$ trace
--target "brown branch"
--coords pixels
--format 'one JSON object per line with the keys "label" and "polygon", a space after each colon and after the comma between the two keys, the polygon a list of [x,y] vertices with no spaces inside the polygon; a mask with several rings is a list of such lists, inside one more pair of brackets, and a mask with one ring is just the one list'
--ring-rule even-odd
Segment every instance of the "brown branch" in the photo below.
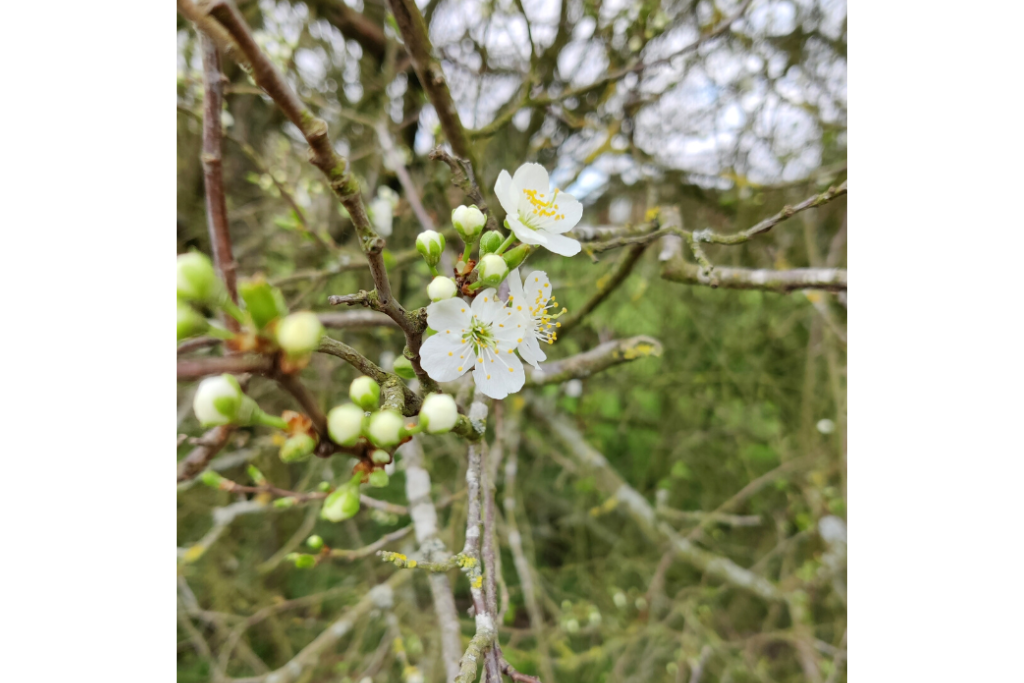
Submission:
{"label": "brown branch", "polygon": [[257,45],[245,21],[234,4],[228,0],[214,0],[207,11],[227,30],[251,63],[251,74],[256,82],[275,102],[289,120],[299,128],[309,145],[308,160],[324,174],[332,191],[348,212],[360,240],[360,245],[367,259],[376,289],[376,296],[382,311],[391,317],[405,332],[413,366],[422,384],[428,391],[436,388],[436,383],[421,369],[418,352],[422,342],[422,332],[393,295],[382,255],[385,241],[374,231],[363,204],[358,182],[348,171],[347,161],[336,152],[329,138],[327,124],[309,111],[276,68]]}
{"label": "brown branch", "polygon": [[440,147],[436,147],[428,154],[428,158],[433,161],[441,161],[449,167],[451,174],[451,184],[461,190],[487,217],[486,230],[493,230],[497,228],[497,220],[493,213],[488,210],[488,205],[476,181],[476,177],[472,164],[467,160],[452,156]]}
{"label": "brown branch", "polygon": [[187,354],[200,349],[220,345],[223,340],[212,337],[200,337],[189,339],[179,344],[177,348],[177,355]]}
{"label": "brown branch", "polygon": [[631,338],[606,342],[589,351],[560,360],[541,364],[540,370],[530,373],[528,385],[537,386],[563,382],[570,379],[585,378],[616,365],[651,356],[661,356],[662,346],[658,340],[645,336],[637,336]]}
{"label": "brown branch", "polygon": [[364,329],[378,327],[387,327],[398,328],[397,324],[385,314],[372,311],[355,311],[343,313],[318,313],[318,318],[325,328],[336,329]]}
{"label": "brown branch", "polygon": [[332,338],[325,336],[321,338],[318,351],[341,358],[352,365],[363,374],[370,377],[381,385],[382,393],[386,395],[391,391],[401,391],[402,401],[402,414],[408,417],[417,414],[422,403],[422,399],[413,392],[397,375],[387,372],[361,354],[350,346]]}
{"label": "brown branch", "polygon": [[200,439],[200,443],[178,464],[177,481],[181,482],[192,479],[204,470],[217,453],[226,445],[235,428],[230,425],[221,425],[207,431]]}
{"label": "brown branch", "polygon": [[[233,258],[222,170],[222,132],[223,80],[217,48],[212,38],[200,32],[204,84],[202,161],[204,180],[207,220],[214,263],[222,278],[232,301],[237,304],[238,300],[236,277],[237,265]],[[235,332],[239,331],[239,322],[229,315],[224,315],[225,323],[229,329]]]}
{"label": "brown branch", "polygon": [[562,321],[558,333],[560,338],[564,337],[581,322],[583,318],[599,306],[628,276],[644,251],[648,244],[642,243],[632,245],[622,256],[612,271],[598,279],[596,285],[598,291],[582,306]]}
{"label": "brown branch", "polygon": [[266,374],[272,371],[274,366],[273,357],[261,355],[259,356],[234,356],[180,359],[177,363],[177,381],[190,381],[213,375],[228,373],[233,374],[251,373],[258,374]]}
{"label": "brown branch", "polygon": [[387,0],[389,4],[419,80],[436,111],[442,128],[455,154],[470,161],[475,170],[477,163],[446,82],[440,63],[432,55],[433,50],[424,20],[414,0]]}

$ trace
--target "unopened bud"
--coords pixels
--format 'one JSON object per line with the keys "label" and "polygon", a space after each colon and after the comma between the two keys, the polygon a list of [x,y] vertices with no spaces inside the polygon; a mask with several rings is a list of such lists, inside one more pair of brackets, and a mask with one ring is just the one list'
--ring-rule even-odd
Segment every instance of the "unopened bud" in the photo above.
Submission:
{"label": "unopened bud", "polygon": [[398,413],[388,410],[382,410],[371,416],[367,430],[367,435],[374,444],[381,448],[385,448],[397,445],[401,439],[400,432],[404,425],[404,420]]}
{"label": "unopened bud", "polygon": [[488,231],[483,234],[480,241],[480,254],[483,255],[496,252],[503,242],[504,239],[500,233],[492,230],[493,231]]}
{"label": "unopened bud", "polygon": [[526,257],[530,252],[530,245],[522,244],[506,252],[502,256],[508,268],[513,269],[522,264]]}
{"label": "unopened bud", "polygon": [[358,490],[354,486],[345,485],[331,493],[325,500],[320,514],[321,518],[334,522],[339,522],[352,517],[358,513],[360,505]]}
{"label": "unopened bud", "polygon": [[404,356],[400,356],[393,362],[393,372],[403,379],[412,379],[416,376],[414,369],[410,360]]}
{"label": "unopened bud", "polygon": [[458,416],[457,406],[454,399],[448,394],[431,393],[424,400],[419,415],[420,424],[424,426],[427,432],[431,434],[445,433],[451,430],[456,423]]}
{"label": "unopened bud", "polygon": [[262,329],[274,320],[286,316],[288,312],[282,292],[277,288],[272,286],[261,276],[238,282],[238,291],[254,324],[258,329]]}
{"label": "unopened bud", "polygon": [[314,550],[320,550],[324,546],[324,542],[322,538],[318,535],[311,535],[306,541],[307,546]]}
{"label": "unopened bud", "polygon": [[292,314],[283,319],[278,325],[276,334],[278,343],[290,358],[305,357],[318,348],[320,340],[323,334],[323,327],[317,316],[311,312],[306,311]]}
{"label": "unopened bud", "polygon": [[328,413],[328,431],[331,438],[335,443],[344,446],[353,446],[361,435],[363,420],[366,412],[354,404],[345,404],[334,408]]}
{"label": "unopened bud", "polygon": [[463,239],[467,244],[471,243],[481,231],[486,222],[484,214],[474,205],[469,206],[461,205],[452,211],[452,222],[455,228]]}
{"label": "unopened bud", "polygon": [[369,483],[371,487],[378,488],[383,488],[387,486],[389,482],[389,478],[384,470],[373,470],[369,476]]}
{"label": "unopened bud", "polygon": [[199,480],[204,484],[215,489],[220,488],[221,485],[226,479],[218,473],[212,470],[207,470],[202,473]]}
{"label": "unopened bud", "polygon": [[316,560],[315,556],[308,554],[299,554],[294,560],[295,568],[302,569],[312,568],[316,564]]}
{"label": "unopened bud", "polygon": [[253,401],[244,394],[236,378],[227,373],[220,376],[206,378],[199,385],[193,403],[194,411],[201,425],[205,427],[229,424],[245,424],[258,409]]}
{"label": "unopened bud", "polygon": [[350,385],[349,396],[351,400],[366,411],[374,411],[379,407],[380,387],[373,379],[367,376],[361,376],[353,380]]}
{"label": "unopened bud", "polygon": [[428,296],[431,301],[435,302],[452,298],[457,292],[457,287],[455,283],[451,278],[443,276],[436,276],[427,287]]}
{"label": "unopened bud", "polygon": [[297,434],[288,438],[282,446],[279,454],[282,461],[286,463],[301,462],[309,459],[316,447],[317,443],[313,437],[307,434]]}
{"label": "unopened bud", "polygon": [[292,497],[287,497],[283,498],[279,498],[273,501],[273,507],[279,509],[285,509],[293,507],[297,502],[296,498]]}
{"label": "unopened bud", "polygon": [[371,455],[371,459],[373,463],[378,464],[386,464],[391,462],[392,458],[390,454],[386,451],[381,449],[375,449]]}
{"label": "unopened bud", "polygon": [[177,340],[180,341],[189,337],[197,336],[208,330],[209,324],[206,319],[185,302],[177,300]]}
{"label": "unopened bud", "polygon": [[498,286],[505,277],[508,272],[508,268],[503,258],[494,254],[486,254],[477,266],[477,270],[479,274],[479,279],[485,286],[494,287]]}
{"label": "unopened bud", "polygon": [[439,263],[441,255],[445,247],[445,239],[443,235],[433,230],[427,230],[420,233],[416,239],[416,248],[429,266],[434,267]]}
{"label": "unopened bud", "polygon": [[181,300],[211,303],[217,303],[223,299],[226,294],[223,285],[217,276],[209,258],[200,252],[190,252],[177,257],[177,295]]}

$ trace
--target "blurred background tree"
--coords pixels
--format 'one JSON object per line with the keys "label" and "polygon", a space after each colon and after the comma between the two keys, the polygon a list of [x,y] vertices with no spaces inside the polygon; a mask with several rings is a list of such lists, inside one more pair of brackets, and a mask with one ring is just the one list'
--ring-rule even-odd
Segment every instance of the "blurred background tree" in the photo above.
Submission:
{"label": "blurred background tree", "polygon": [[[450,229],[450,209],[470,202],[445,162],[430,157],[435,146],[466,159],[489,206],[498,172],[535,160],[549,169],[553,183],[585,203],[584,219],[573,233],[585,251],[572,259],[537,252],[525,268],[546,270],[572,323],[548,354],[553,362],[640,335],[657,340],[634,360],[585,376],[531,386],[491,408],[483,462],[495,495],[498,642],[514,670],[550,681],[845,681],[846,431],[846,2],[803,0],[599,2],[573,0],[237,2],[257,44],[314,114],[326,122],[336,152],[347,159],[385,247],[392,289],[408,310],[425,305],[430,272],[412,248],[421,229]],[[439,538],[452,553],[463,547],[467,528],[466,445],[449,435],[404,446],[391,481],[355,518],[336,524],[318,518],[319,499],[280,508],[275,493],[215,490],[179,476],[179,681],[445,681],[452,670],[436,605],[438,583],[419,570],[396,568],[373,554],[381,548],[415,556],[420,548],[411,526],[408,469],[428,473]],[[317,310],[330,333],[389,371],[407,343],[402,331],[382,317],[332,309],[327,297],[374,289],[351,217],[307,158],[304,135],[258,86],[220,35],[223,100],[221,164],[234,259],[239,277],[261,273],[282,289],[290,307]],[[211,253],[203,162],[204,53],[193,20],[209,20],[206,4],[178,0],[178,250]],[[239,428],[206,466],[235,482],[252,486],[250,464],[279,490],[310,492],[348,480],[352,464],[344,454],[287,466],[278,459],[279,437]],[[317,354],[300,376],[323,410],[340,402],[359,371],[331,355]],[[469,580],[452,568],[443,587],[453,593],[462,651],[476,631]],[[189,456],[203,432],[191,412],[194,382],[179,382],[179,459]],[[247,390],[266,410],[296,409],[295,401],[267,379],[254,376]],[[310,570],[284,560],[316,533],[330,554]],[[751,238],[727,245],[707,236],[745,233]],[[217,356],[217,348],[192,346],[187,357]],[[458,252],[452,239],[442,264],[450,271]],[[430,36],[416,35],[420,13]]]}

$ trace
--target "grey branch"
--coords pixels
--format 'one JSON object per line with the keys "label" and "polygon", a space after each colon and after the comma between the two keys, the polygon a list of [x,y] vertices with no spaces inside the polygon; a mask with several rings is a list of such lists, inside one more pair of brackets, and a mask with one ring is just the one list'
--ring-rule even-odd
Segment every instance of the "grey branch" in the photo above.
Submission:
{"label": "grey branch", "polygon": [[[429,474],[424,467],[422,448],[417,437],[398,448],[405,468],[406,482],[406,493],[409,503],[409,513],[412,518],[417,540],[423,559],[429,562],[445,562],[450,556],[438,534],[437,511],[430,495],[431,483]],[[462,653],[459,621],[451,585],[447,575],[439,572],[433,572],[427,575],[440,631],[442,652],[447,680],[453,680],[459,673],[459,663]]]}
{"label": "grey branch", "polygon": [[270,681],[274,683],[291,683],[299,678],[306,669],[317,664],[321,655],[352,630],[357,622],[382,604],[393,601],[393,592],[412,577],[412,572],[400,572],[393,575],[384,583],[373,588],[355,605],[350,608],[337,620],[297,654],[286,664],[278,669],[257,677],[226,679],[232,683],[264,683]]}
{"label": "grey branch", "polygon": [[663,266],[662,278],[670,281],[731,289],[746,289],[768,291],[783,293],[806,289],[818,289],[837,292],[847,290],[847,273],[846,269],[830,268],[803,268],[787,270],[752,269],[729,267],[716,267],[709,273],[699,266],[682,260],[682,256],[677,256]]}
{"label": "grey branch", "polygon": [[656,542],[668,540],[678,557],[709,575],[729,585],[757,596],[769,602],[783,601],[787,597],[773,583],[741,567],[726,557],[701,549],[687,539],[680,536],[666,523],[657,521],[655,511],[644,497],[616,473],[604,456],[587,443],[582,434],[566,420],[543,407],[531,406],[531,414],[537,419],[547,424],[572,457],[588,471],[594,475],[598,488],[607,495],[613,496],[629,516],[633,519],[648,538]]}
{"label": "grey branch", "polygon": [[663,350],[660,342],[652,337],[644,336],[637,336],[631,338],[606,342],[589,351],[560,360],[541,364],[540,369],[531,372],[528,385],[537,386],[563,382],[570,379],[586,378],[593,374],[623,363],[651,356],[660,356]]}

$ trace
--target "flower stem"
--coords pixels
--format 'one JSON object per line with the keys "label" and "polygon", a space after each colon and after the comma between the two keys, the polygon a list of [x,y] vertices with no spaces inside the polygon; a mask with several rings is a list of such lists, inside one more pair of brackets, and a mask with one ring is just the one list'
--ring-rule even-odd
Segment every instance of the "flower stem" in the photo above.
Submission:
{"label": "flower stem", "polygon": [[515,239],[515,234],[511,232],[495,253],[498,255],[502,255],[505,252]]}
{"label": "flower stem", "polygon": [[270,427],[276,428],[283,431],[286,431],[288,427],[288,423],[282,418],[268,414],[262,411],[260,411],[255,414],[253,419],[255,423]]}
{"label": "flower stem", "polygon": [[436,277],[440,276],[440,274],[436,267],[433,265],[428,264],[431,274],[435,277]]}

